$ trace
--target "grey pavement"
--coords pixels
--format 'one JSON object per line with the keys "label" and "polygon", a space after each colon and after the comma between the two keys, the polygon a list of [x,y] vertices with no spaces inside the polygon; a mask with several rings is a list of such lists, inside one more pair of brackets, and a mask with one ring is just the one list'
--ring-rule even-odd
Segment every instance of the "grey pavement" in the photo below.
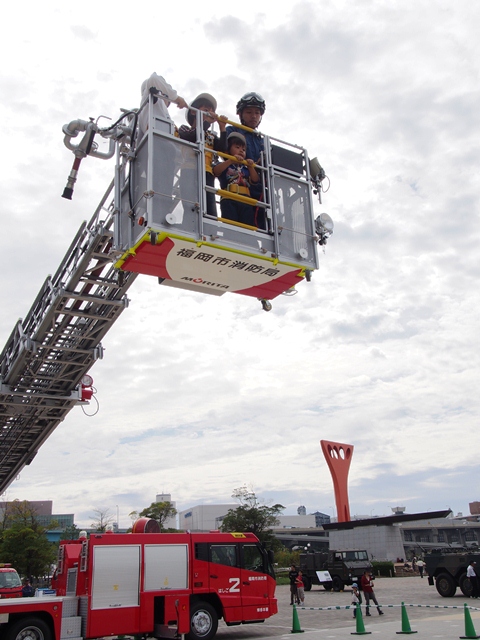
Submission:
{"label": "grey pavement", "polygon": [[[375,593],[385,615],[379,616],[375,607],[370,608],[371,617],[365,617],[365,605],[362,606],[363,622],[366,635],[387,640],[402,637],[402,602],[404,602],[408,625],[416,638],[439,638],[447,640],[455,640],[466,635],[464,604],[469,607],[471,623],[466,630],[470,633],[472,625],[476,635],[480,637],[480,600],[466,598],[460,591],[452,598],[442,598],[433,586],[429,586],[426,578],[414,576],[398,578],[377,578],[375,582]],[[226,627],[222,620],[217,635],[218,640],[247,640],[255,638],[273,638],[297,635],[305,639],[329,638],[343,640],[354,638],[357,630],[352,610],[343,608],[351,605],[351,592],[349,588],[342,592],[327,592],[322,588],[315,586],[305,594],[305,608],[296,607],[301,633],[293,634],[293,608],[290,604],[289,586],[279,586],[277,590],[279,613],[261,624]]]}

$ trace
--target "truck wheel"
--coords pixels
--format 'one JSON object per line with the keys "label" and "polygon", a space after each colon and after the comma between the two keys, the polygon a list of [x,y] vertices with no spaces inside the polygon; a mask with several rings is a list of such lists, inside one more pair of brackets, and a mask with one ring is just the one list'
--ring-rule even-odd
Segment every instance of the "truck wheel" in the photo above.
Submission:
{"label": "truck wheel", "polygon": [[436,588],[438,593],[443,597],[454,597],[456,590],[456,584],[454,580],[450,574],[446,573],[440,573],[436,578]]}
{"label": "truck wheel", "polygon": [[190,616],[190,631],[186,636],[188,640],[210,640],[215,636],[218,626],[218,618],[215,609],[209,604],[205,602],[198,602],[192,606]]}
{"label": "truck wheel", "polygon": [[49,626],[44,621],[39,618],[33,617],[27,617],[11,624],[7,629],[4,636],[5,640],[51,640],[52,635]]}
{"label": "truck wheel", "polygon": [[337,592],[345,590],[344,589],[344,583],[342,579],[338,576],[334,576],[332,579],[332,584],[333,590]]}
{"label": "truck wheel", "polygon": [[459,585],[462,592],[466,597],[471,597],[473,589],[472,590],[472,585],[469,578],[467,577],[466,573],[464,573],[460,576],[459,581]]}
{"label": "truck wheel", "polygon": [[309,577],[305,576],[302,576],[302,578],[304,585],[304,590],[306,591],[310,591],[312,587],[312,583]]}

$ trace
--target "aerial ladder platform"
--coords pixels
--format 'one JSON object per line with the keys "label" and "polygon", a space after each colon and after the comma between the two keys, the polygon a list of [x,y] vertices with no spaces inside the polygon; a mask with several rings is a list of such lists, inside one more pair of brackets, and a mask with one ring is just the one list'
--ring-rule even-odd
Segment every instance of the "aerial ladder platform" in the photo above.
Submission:
{"label": "aerial ladder platform", "polygon": [[[31,463],[41,446],[75,405],[88,404],[93,392],[89,370],[103,355],[102,339],[129,303],[127,292],[139,273],[157,277],[160,284],[217,296],[230,292],[257,298],[265,311],[271,309],[270,300],[281,294],[291,295],[300,281],[309,279],[318,266],[317,244],[325,245],[334,228],[330,217],[325,212],[314,218],[312,192],[320,194],[325,175],[317,160],[311,161],[303,148],[263,135],[264,155],[257,169],[262,174],[263,196],[255,205],[264,209],[265,228],[260,229],[207,214],[207,192],[242,200],[205,184],[205,143],[202,111],[196,110],[198,132],[196,143],[181,140],[175,133],[172,121],[155,116],[154,101],[163,97],[153,90],[138,110],[123,110],[116,123],[102,129],[95,121],[75,120],[63,127],[65,144],[76,156],[63,196],[71,200],[81,161],[88,156],[106,159],[115,156],[115,176],[90,221],[83,223],[54,276],[46,279],[26,318],[18,321],[0,356],[0,495],[14,481],[23,468]],[[148,109],[148,131],[139,134],[138,115],[142,109]],[[109,141],[105,152],[95,140],[96,136]],[[73,141],[79,134],[83,134],[77,145]]]}

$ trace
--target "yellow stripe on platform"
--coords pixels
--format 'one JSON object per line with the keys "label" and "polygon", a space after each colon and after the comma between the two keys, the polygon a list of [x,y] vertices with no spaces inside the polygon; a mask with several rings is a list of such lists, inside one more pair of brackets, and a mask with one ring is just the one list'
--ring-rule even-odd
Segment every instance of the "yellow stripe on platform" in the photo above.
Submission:
{"label": "yellow stripe on platform", "polygon": [[[300,270],[298,278],[305,278],[306,267],[298,264],[286,261],[281,261],[276,257],[271,257],[267,255],[261,255],[221,245],[217,243],[204,240],[198,240],[171,233],[163,232],[158,232],[152,228],[148,228],[147,230],[135,244],[135,245],[126,251],[114,264],[115,269],[121,269],[125,261],[130,257],[136,255],[136,251],[142,243],[150,242],[150,232],[153,231],[157,234],[157,244],[161,244],[166,238],[170,238],[194,244],[199,247],[205,246],[240,255],[249,257],[258,260],[270,262],[274,265],[280,264],[298,269]],[[231,221],[224,220],[225,222],[256,230],[256,228]],[[222,217],[217,220],[223,220]]]}

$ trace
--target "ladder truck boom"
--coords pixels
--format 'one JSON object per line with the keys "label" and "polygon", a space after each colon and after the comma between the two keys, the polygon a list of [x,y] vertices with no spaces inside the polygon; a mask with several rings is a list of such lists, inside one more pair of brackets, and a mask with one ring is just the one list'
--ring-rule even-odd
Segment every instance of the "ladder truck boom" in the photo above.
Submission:
{"label": "ladder truck boom", "polygon": [[[0,356],[0,494],[4,491],[26,465],[30,465],[39,448],[74,406],[90,398],[82,380],[97,359],[102,359],[102,339],[128,304],[127,292],[139,273],[157,277],[159,284],[216,296],[229,292],[257,298],[267,312],[274,297],[296,293],[295,285],[308,280],[319,266],[317,245],[324,246],[333,231],[333,222],[326,212],[314,217],[312,192],[320,197],[325,173],[315,157],[311,161],[305,148],[265,135],[232,122],[262,139],[262,157],[256,167],[261,176],[261,194],[255,199],[235,190],[216,189],[206,178],[206,155],[213,153],[206,143],[202,110],[194,109],[198,125],[195,143],[179,138],[172,120],[156,114],[152,105],[163,96],[151,92],[138,110],[123,110],[117,121],[102,129],[97,121],[76,119],[63,127],[65,145],[76,157],[62,197],[71,199],[81,160],[89,156],[102,159],[115,158],[114,178],[89,223],[83,223],[54,276],[47,278],[25,319],[18,321]],[[215,194],[215,198],[236,200],[262,211],[258,228],[214,214],[207,208],[207,195]],[[146,131],[139,127],[139,115],[148,114]],[[108,140],[108,149],[103,152],[95,136]],[[229,158],[228,154],[218,151],[220,157]],[[72,142],[80,133],[79,143]]]}
{"label": "ladder truck boom", "polygon": [[0,356],[0,494],[4,491],[26,465],[30,464],[41,446],[72,408],[81,402],[82,378],[103,354],[101,340],[128,304],[127,291],[138,274],[125,273],[120,280],[110,258],[113,220],[112,210],[107,210],[105,220],[100,220],[104,205],[112,190],[111,184],[91,221],[81,226],[54,276],[46,279],[25,319],[17,322]]}

